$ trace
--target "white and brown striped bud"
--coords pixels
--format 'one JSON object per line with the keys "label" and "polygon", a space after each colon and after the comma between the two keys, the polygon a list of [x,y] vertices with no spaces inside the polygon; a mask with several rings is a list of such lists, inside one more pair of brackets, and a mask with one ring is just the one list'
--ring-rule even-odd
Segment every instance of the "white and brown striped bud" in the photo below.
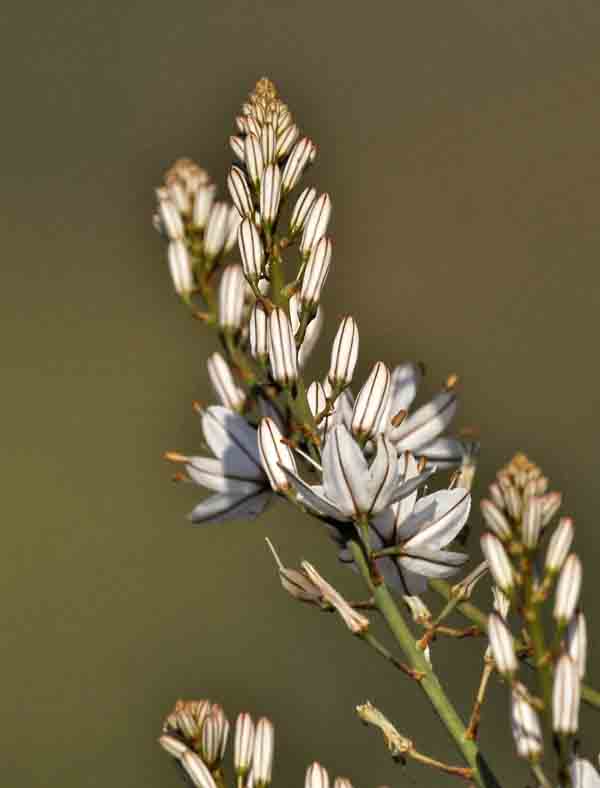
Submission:
{"label": "white and brown striped bud", "polygon": [[209,770],[200,757],[195,753],[189,750],[181,757],[181,764],[187,775],[190,779],[195,788],[216,788],[216,784]]}
{"label": "white and brown striped bud", "polygon": [[210,216],[216,193],[216,186],[213,184],[206,184],[198,187],[195,194],[192,215],[192,222],[195,227],[200,229],[204,229]]}
{"label": "white and brown striped bud", "polygon": [[162,735],[158,740],[161,747],[174,758],[180,759],[183,755],[189,749],[186,744],[179,739],[175,737],[167,735]]}
{"label": "white and brown striped bud", "polygon": [[230,136],[229,140],[231,149],[238,160],[243,163],[245,162],[245,150],[244,139],[239,136]]}
{"label": "white and brown striped bud", "polygon": [[281,197],[281,176],[279,168],[276,164],[269,164],[264,171],[260,187],[260,212],[262,220],[267,226],[271,226],[275,220],[278,214]]}
{"label": "white and brown striped bud", "polygon": [[263,154],[263,158],[266,165],[272,164],[275,160],[276,150],[276,142],[277,142],[275,129],[272,124],[268,123],[261,128],[260,141]]}
{"label": "white and brown striped bud", "polygon": [[289,229],[290,235],[293,237],[302,231],[307,217],[311,210],[315,201],[317,193],[315,188],[311,187],[307,187],[300,194],[295,204],[290,221]]}
{"label": "white and brown striped bud", "polygon": [[517,489],[511,484],[507,484],[503,489],[504,497],[508,513],[513,520],[517,520],[520,518],[522,509],[522,502],[521,497]]}
{"label": "white and brown striped bud", "polygon": [[331,240],[323,236],[315,246],[311,252],[304,272],[300,294],[300,299],[303,304],[313,306],[319,302],[321,297],[321,293],[329,272],[331,262],[332,250]]}
{"label": "white and brown striped bud", "polygon": [[543,750],[543,737],[538,716],[532,705],[525,700],[526,690],[524,686],[517,683],[512,691],[511,728],[518,756],[536,762]]}
{"label": "white and brown striped bud", "polygon": [[333,343],[328,378],[333,387],[348,385],[352,380],[358,357],[359,345],[359,336],[357,324],[353,317],[347,316],[342,319]]}
{"label": "white and brown striped bud", "polygon": [[553,728],[556,733],[570,735],[577,733],[580,701],[580,685],[579,670],[575,661],[569,655],[565,654],[558,659],[554,675],[553,694]]}
{"label": "white and brown striped bud", "polygon": [[236,776],[243,777],[248,773],[251,767],[254,743],[254,724],[250,714],[244,712],[239,714],[236,721],[234,737],[234,742],[233,763]]}
{"label": "white and brown striped bud", "polygon": [[255,788],[264,788],[270,784],[272,775],[272,768],[274,753],[274,730],[273,725],[269,719],[263,717],[258,721],[255,732],[252,765],[253,784]]}
{"label": "white and brown striped bud", "polygon": [[490,485],[489,490],[490,495],[492,500],[498,509],[503,510],[505,509],[505,502],[503,494],[500,486],[495,482]]}
{"label": "white and brown striped bud", "polygon": [[[308,323],[303,341],[298,352],[298,364],[299,368],[303,368],[315,347],[320,337],[324,322],[324,315],[322,307],[318,306],[315,316]],[[291,308],[291,298],[290,300],[290,310]]]}
{"label": "white and brown striped bud", "polygon": [[267,361],[269,350],[268,339],[269,335],[268,330],[268,315],[262,303],[256,302],[253,307],[250,315],[249,324],[249,328],[250,350],[253,357],[260,361]]}
{"label": "white and brown striped bud", "polygon": [[541,529],[541,525],[542,503],[540,498],[534,495],[530,495],[527,499],[524,505],[522,515],[522,539],[523,543],[527,549],[532,550],[536,548],[538,543]]}
{"label": "white and brown striped bud", "polygon": [[249,129],[247,123],[247,119],[250,113],[236,117],[235,122],[236,126],[238,130],[241,134],[248,134]]}
{"label": "white and brown striped bud", "polygon": [[294,337],[289,319],[285,311],[281,308],[274,308],[269,315],[269,357],[274,380],[284,386],[288,386],[296,381],[298,374],[296,349]]}
{"label": "white and brown striped bud", "polygon": [[188,214],[190,209],[190,199],[183,183],[177,179],[171,179],[167,186],[167,191],[170,199],[180,214]]}
{"label": "white and brown striped bud", "polygon": [[311,157],[316,150],[313,142],[305,136],[295,144],[285,165],[282,175],[282,188],[285,195],[293,189],[298,182],[304,171],[311,161]]}
{"label": "white and brown striped bud", "polygon": [[277,492],[287,492],[290,488],[289,481],[281,466],[295,472],[296,464],[291,450],[283,441],[283,435],[274,420],[268,417],[261,419],[258,429],[258,444],[262,465],[273,490]]}
{"label": "white and brown striped bud", "polygon": [[233,203],[242,218],[249,218],[253,217],[254,211],[254,207],[249,187],[245,176],[243,172],[239,167],[233,166],[228,176],[227,182],[230,195]]}
{"label": "white and brown striped bud", "polygon": [[562,501],[562,497],[560,493],[556,492],[552,492],[542,496],[542,516],[541,514],[542,527],[547,526],[560,508]]}
{"label": "white and brown striped bud", "polygon": [[207,365],[209,377],[214,389],[222,404],[227,408],[238,411],[242,409],[245,401],[245,393],[236,383],[230,368],[227,363],[219,353],[215,352],[208,358]]}
{"label": "white and brown striped bud", "polygon": [[210,714],[217,721],[219,745],[219,752],[218,756],[219,760],[222,760],[226,747],[229,733],[230,725],[222,707],[217,704],[213,704]]}
{"label": "white and brown striped bud", "polygon": [[243,317],[245,297],[247,285],[241,265],[234,264],[226,267],[222,275],[219,286],[219,324],[222,328],[236,330],[240,328]]}
{"label": "white and brown striped bud", "polygon": [[299,130],[297,126],[293,124],[289,124],[282,132],[278,134],[276,149],[276,158],[279,160],[286,157],[291,150],[299,135]]}
{"label": "white and brown striped bud", "polygon": [[573,615],[579,600],[582,582],[582,567],[580,559],[575,554],[571,554],[566,560],[560,574],[556,589],[553,616],[559,622],[565,624]]}
{"label": "white and brown striped bud", "polygon": [[585,617],[581,611],[574,615],[569,624],[566,636],[566,644],[567,652],[577,665],[580,679],[584,678],[586,672],[587,650],[587,627]]}
{"label": "white and brown striped bud", "polygon": [[244,142],[244,151],[246,167],[250,180],[257,190],[265,167],[264,159],[259,137],[249,133]]}
{"label": "white and brown striped bud", "polygon": [[336,777],[333,784],[333,788],[353,788],[351,781],[347,778],[341,777]]}
{"label": "white and brown striped bud", "polygon": [[493,534],[488,532],[483,534],[481,538],[481,549],[487,561],[492,575],[497,586],[505,593],[509,595],[514,585],[514,574],[512,566],[507,554],[500,540]]}
{"label": "white and brown striped bud", "polygon": [[186,299],[194,288],[194,281],[189,254],[184,242],[180,240],[170,241],[168,249],[168,260],[169,268],[175,292]]}
{"label": "white and brown striped bud", "polygon": [[238,235],[238,240],[239,248],[242,259],[243,270],[246,277],[249,281],[257,282],[261,274],[264,262],[264,248],[258,231],[253,223],[250,219],[245,219],[239,224]]}
{"label": "white and brown striped bud", "polygon": [[503,619],[498,613],[492,612],[488,619],[488,634],[490,647],[499,673],[505,676],[510,676],[517,672],[518,666],[514,645],[514,639]]}
{"label": "white and brown striped bud", "polygon": [[352,433],[359,439],[365,439],[371,436],[380,419],[381,415],[386,407],[390,391],[390,382],[391,378],[389,370],[383,362],[377,362],[359,392],[354,405],[351,426]]}
{"label": "white and brown striped bud", "polygon": [[227,236],[229,213],[229,206],[224,202],[218,202],[214,204],[209,217],[204,240],[204,248],[206,255],[210,260],[220,254],[223,249]]}
{"label": "white and brown striped bud", "polygon": [[545,565],[548,572],[555,574],[560,571],[569,552],[574,536],[574,528],[572,518],[561,518],[550,540],[547,551]]}
{"label": "white and brown striped bud", "polygon": [[221,735],[220,724],[217,716],[211,712],[203,722],[200,741],[201,756],[206,765],[212,770],[219,760],[220,756],[221,742]]}
{"label": "white and brown striped bud", "polygon": [[327,770],[318,763],[314,762],[308,767],[305,778],[305,788],[329,788],[329,776]]}
{"label": "white and brown striped bud", "polygon": [[169,239],[173,241],[183,239],[185,233],[184,226],[181,216],[178,210],[171,200],[164,198],[159,200],[158,209],[163,228]]}
{"label": "white and brown striped bud", "polygon": [[308,215],[306,220],[302,237],[299,248],[302,256],[306,259],[319,240],[326,234],[331,214],[331,197],[325,193],[316,199]]}
{"label": "white and brown striped bud", "polygon": [[239,226],[242,220],[242,218],[236,208],[232,205],[229,212],[228,218],[226,239],[224,249],[225,253],[229,252],[237,245],[238,232]]}
{"label": "white and brown striped bud", "polygon": [[200,726],[189,708],[179,708],[176,713],[177,724],[178,728],[186,739],[190,740],[196,738],[200,732]]}
{"label": "white and brown striped bud", "polygon": [[503,541],[509,541],[512,535],[512,529],[508,520],[502,511],[491,501],[483,499],[480,504],[482,515],[487,526],[497,537]]}
{"label": "white and brown striped bud", "polygon": [[[327,407],[327,399],[323,385],[318,381],[314,381],[309,386],[306,393],[308,405],[315,420]],[[330,417],[326,417],[317,425],[317,429],[321,432],[326,433],[329,425]]]}

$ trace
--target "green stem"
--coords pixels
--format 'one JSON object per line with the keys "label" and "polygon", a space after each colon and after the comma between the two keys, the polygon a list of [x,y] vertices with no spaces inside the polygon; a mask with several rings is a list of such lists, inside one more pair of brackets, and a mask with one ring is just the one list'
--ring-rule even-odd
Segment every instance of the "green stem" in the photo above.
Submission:
{"label": "green stem", "polygon": [[413,635],[384,583],[375,585],[372,580],[367,560],[361,547],[357,541],[351,541],[350,546],[354,559],[373,595],[375,603],[385,619],[407,659],[411,668],[423,675],[419,682],[420,685],[466,761],[473,770],[473,778],[480,788],[500,788],[499,784],[480,752],[476,743],[465,738],[466,728],[443,689],[424,654],[417,646]]}

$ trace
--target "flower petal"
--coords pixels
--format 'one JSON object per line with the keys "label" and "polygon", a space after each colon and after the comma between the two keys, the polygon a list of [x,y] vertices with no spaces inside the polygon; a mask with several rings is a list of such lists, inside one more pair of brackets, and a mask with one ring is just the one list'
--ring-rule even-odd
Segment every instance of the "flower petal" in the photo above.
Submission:
{"label": "flower petal", "polygon": [[230,492],[243,495],[264,489],[264,484],[226,474],[223,460],[203,457],[191,457],[185,467],[189,478],[198,485],[217,492]]}
{"label": "flower petal", "polygon": [[436,466],[428,468],[412,478],[400,484],[396,489],[390,501],[392,503],[399,501],[408,496],[424,484],[427,479],[437,471]]}
{"label": "flower petal", "polygon": [[189,519],[195,524],[224,522],[228,520],[241,519],[251,519],[261,514],[272,499],[272,492],[259,487],[257,492],[245,495],[240,495],[232,493],[218,493],[209,497],[196,506],[189,515]]}
{"label": "flower petal", "polygon": [[281,466],[282,470],[296,491],[299,501],[318,514],[338,520],[348,520],[329,499],[325,495],[324,488],[320,485],[309,485],[299,476],[288,468]]}
{"label": "flower petal", "polygon": [[411,556],[402,556],[398,558],[398,562],[402,568],[406,569],[422,576],[436,578],[443,578],[448,577],[456,573],[461,566],[468,561],[468,556],[465,554],[439,550],[428,550],[424,548],[416,548],[411,551]]}
{"label": "flower petal", "polygon": [[256,430],[248,424],[242,416],[222,406],[212,406],[202,412],[202,427],[207,443],[217,458],[223,461],[226,474],[250,479],[261,480],[265,478],[259,455]]}
{"label": "flower petal", "polygon": [[464,526],[469,516],[471,501],[471,495],[461,488],[454,490],[443,490],[424,497],[417,502],[413,516],[429,516],[429,524],[421,528],[418,533],[407,541],[405,545],[406,549],[418,547],[430,550],[438,550],[451,542]]}
{"label": "flower petal", "polygon": [[457,406],[457,396],[455,391],[446,389],[439,393],[428,403],[409,416],[396,428],[390,434],[390,438],[397,446],[398,450],[406,450],[415,451],[429,444],[440,435],[449,424],[454,416]]}
{"label": "flower petal", "polygon": [[370,514],[376,514],[387,507],[394,491],[398,485],[398,462],[396,450],[389,440],[380,434],[377,439],[377,452],[369,470],[366,486],[371,500],[369,510]]}
{"label": "flower petal", "polygon": [[370,499],[365,482],[368,474],[367,463],[358,444],[354,440],[347,429],[343,425],[338,425],[331,431],[322,454],[323,472],[323,481],[325,494],[340,510],[344,514],[351,517],[361,512],[367,512],[370,507]]}
{"label": "flower petal", "polygon": [[408,410],[410,407],[416,395],[418,386],[422,377],[422,371],[418,365],[411,363],[406,363],[396,367],[392,372],[391,383],[391,406],[390,411],[393,417],[401,410]]}
{"label": "flower petal", "polygon": [[426,458],[428,462],[435,464],[439,468],[450,467],[461,463],[465,455],[465,447],[462,441],[452,437],[438,437],[430,443],[424,446],[419,449],[419,456]]}

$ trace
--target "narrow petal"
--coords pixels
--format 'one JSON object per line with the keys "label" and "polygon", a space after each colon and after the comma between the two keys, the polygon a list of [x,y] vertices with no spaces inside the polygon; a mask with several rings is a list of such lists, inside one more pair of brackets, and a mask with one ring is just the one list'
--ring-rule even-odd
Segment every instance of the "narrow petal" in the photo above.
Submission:
{"label": "narrow petal", "polygon": [[464,554],[447,551],[430,551],[423,548],[415,548],[410,556],[401,556],[398,560],[399,564],[404,568],[415,573],[426,577],[439,578],[443,578],[448,577],[456,573],[460,567],[468,561],[468,556]]}
{"label": "narrow petal", "polygon": [[251,519],[262,513],[272,498],[272,493],[261,488],[257,492],[242,496],[231,493],[218,493],[209,497],[196,506],[189,515],[189,519],[195,524],[199,524],[211,522],[215,523],[238,519]]}
{"label": "narrow petal", "polygon": [[243,417],[221,406],[211,406],[202,413],[202,427],[207,443],[217,458],[223,461],[226,474],[230,475],[259,480],[265,478],[259,455],[256,430],[247,423]]}
{"label": "narrow petal", "polygon": [[423,547],[430,550],[438,550],[451,542],[465,525],[470,511],[471,497],[463,488],[454,490],[442,490],[425,497],[418,501],[415,507],[415,515],[426,512],[431,513],[430,524],[424,527],[406,543],[405,548]]}
{"label": "narrow petal", "polygon": [[371,500],[369,512],[375,515],[387,507],[394,491],[398,485],[398,463],[396,450],[389,440],[380,434],[377,440],[377,453],[371,465],[366,483]]}
{"label": "narrow petal", "polygon": [[391,499],[390,503],[394,503],[408,496],[425,483],[429,477],[435,473],[436,469],[434,466],[426,469],[414,477],[400,484],[396,489]]}
{"label": "narrow petal", "polygon": [[412,363],[406,363],[396,367],[392,372],[391,383],[391,412],[393,416],[401,410],[408,411],[416,395],[422,376],[421,368],[417,365]]}
{"label": "narrow petal", "polygon": [[312,486],[307,484],[302,478],[288,468],[282,467],[282,469],[289,481],[296,491],[300,502],[304,504],[318,514],[338,520],[346,520],[346,519],[332,501],[327,498],[323,487],[319,485]]}
{"label": "narrow petal", "polygon": [[217,492],[229,492],[241,495],[250,494],[264,488],[264,484],[226,474],[224,468],[224,461],[216,459],[201,457],[191,457],[185,467],[189,478],[198,485]]}
{"label": "narrow petal", "polygon": [[419,449],[419,456],[426,458],[428,462],[435,464],[440,468],[449,467],[459,464],[463,459],[465,455],[465,448],[463,443],[456,438],[450,437],[438,437],[430,443],[424,446]]}
{"label": "narrow petal", "polygon": [[454,390],[444,390],[437,395],[428,403],[420,408],[404,420],[401,425],[391,431],[390,437],[397,446],[398,450],[406,450],[415,451],[429,444],[442,433],[449,424],[454,416],[457,406],[457,397]]}
{"label": "narrow petal", "polygon": [[323,465],[323,480],[326,497],[335,503],[343,514],[350,516],[369,510],[369,496],[365,483],[368,473],[367,463],[358,444],[354,441],[347,429],[341,425],[337,425],[332,431],[325,446],[322,457]]}

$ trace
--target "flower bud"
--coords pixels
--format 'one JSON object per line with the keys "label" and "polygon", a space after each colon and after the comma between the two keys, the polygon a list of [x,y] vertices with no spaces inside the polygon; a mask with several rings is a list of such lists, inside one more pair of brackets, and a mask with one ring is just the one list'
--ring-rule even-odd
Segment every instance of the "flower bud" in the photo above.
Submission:
{"label": "flower bud", "polygon": [[535,495],[531,495],[527,499],[523,508],[522,517],[522,538],[524,546],[531,550],[535,549],[538,543],[541,527],[541,520],[542,506],[541,499]]}
{"label": "flower bud", "polygon": [[238,241],[244,273],[247,279],[257,281],[261,274],[264,261],[264,250],[260,236],[256,228],[250,219],[245,219],[239,224],[238,235]]}
{"label": "flower bud", "polygon": [[237,136],[230,136],[229,140],[231,149],[236,157],[240,162],[244,163],[245,159],[245,151],[244,138]]}
{"label": "flower bud", "polygon": [[170,199],[180,214],[188,214],[190,207],[190,202],[188,194],[182,182],[176,179],[172,179],[167,185],[167,189]]}
{"label": "flower bud", "polygon": [[[254,108],[254,113],[246,118],[246,127],[249,134],[254,134],[259,140],[260,138],[262,121],[263,116],[260,109],[257,104]],[[259,120],[259,115],[261,116]]]}
{"label": "flower bud", "polygon": [[325,234],[328,226],[331,214],[331,200],[329,195],[326,193],[320,196],[314,203],[306,220],[302,237],[300,244],[300,252],[303,257],[308,257],[312,249]]}
{"label": "flower bud", "polygon": [[183,222],[179,212],[173,203],[168,199],[160,199],[158,208],[162,224],[166,233],[170,240],[179,240],[183,238],[185,233]]}
{"label": "flower bud", "polygon": [[269,319],[269,356],[273,378],[282,385],[287,386],[294,382],[298,377],[296,347],[289,319],[284,310],[280,308],[274,308],[270,314]]}
{"label": "flower bud", "polygon": [[512,484],[508,484],[503,489],[504,497],[508,513],[513,520],[517,520],[521,517],[522,504],[521,497],[518,491]]}
{"label": "flower bud", "polygon": [[303,228],[307,217],[315,201],[317,192],[315,188],[307,187],[300,194],[295,204],[290,221],[289,232],[292,237],[299,233]]}
{"label": "flower bud", "polygon": [[334,779],[333,788],[354,788],[350,780],[346,778],[342,777],[338,777]]}
{"label": "flower bud", "polygon": [[261,179],[265,165],[261,145],[258,137],[253,134],[249,134],[245,139],[244,147],[245,161],[247,171],[250,179],[256,190],[257,189]]}
{"label": "flower bud", "polygon": [[209,378],[217,395],[225,407],[231,410],[241,410],[245,401],[245,394],[243,390],[237,386],[230,369],[227,363],[219,353],[215,352],[208,358],[207,365]]}
{"label": "flower bud", "polygon": [[565,654],[559,658],[555,669],[553,689],[553,728],[556,733],[563,734],[573,734],[577,732],[580,700],[580,683],[578,667],[569,655]]}
{"label": "flower bud", "polygon": [[253,357],[264,362],[268,357],[268,316],[264,307],[258,300],[253,307],[250,315],[249,326],[250,349]]}
{"label": "flower bud", "polygon": [[260,212],[262,220],[266,225],[271,226],[275,220],[278,214],[281,196],[281,176],[279,168],[276,164],[269,164],[264,171],[260,187]]}
{"label": "flower bud", "polygon": [[204,241],[204,247],[206,255],[211,259],[217,256],[222,250],[226,241],[229,212],[229,206],[224,202],[217,202],[212,208],[206,229]]}
{"label": "flower bud", "polygon": [[216,192],[216,187],[213,183],[199,186],[195,193],[192,217],[192,221],[195,227],[200,229],[204,229],[209,218],[213,204]]}
{"label": "flower bud", "polygon": [[513,637],[500,615],[494,612],[488,617],[488,632],[489,642],[498,672],[504,676],[509,676],[515,673],[518,668],[518,664],[515,652]]}
{"label": "flower bud", "polygon": [[225,254],[231,251],[237,243],[238,233],[239,226],[242,220],[242,218],[233,204],[230,208],[228,217],[226,239],[224,248]]}
{"label": "flower bud", "polygon": [[305,780],[305,788],[329,788],[329,777],[327,771],[319,763],[314,762],[307,769]]}
{"label": "flower bud", "polygon": [[285,165],[282,176],[282,187],[284,194],[292,190],[296,185],[305,169],[311,161],[311,157],[316,150],[313,142],[305,136],[295,144]]}
{"label": "flower bud", "polygon": [[[325,409],[327,405],[327,399],[323,385],[319,381],[314,381],[309,386],[306,393],[308,405],[315,420]],[[319,431],[326,432],[328,426],[329,416],[321,421],[317,427]]]}
{"label": "flower bud", "polygon": [[247,285],[242,268],[238,263],[226,267],[222,275],[219,287],[219,325],[223,328],[235,330],[239,329],[243,318],[245,295]]}
{"label": "flower bud", "polygon": [[571,518],[561,518],[550,540],[547,551],[545,565],[548,572],[555,574],[560,570],[567,556],[574,537],[574,530],[573,523]]}
{"label": "flower bud", "polygon": [[587,648],[587,627],[585,617],[583,613],[579,611],[571,620],[569,624],[566,636],[566,644],[567,652],[577,665],[580,679],[584,678],[586,670]]}
{"label": "flower bud", "polygon": [[543,738],[539,719],[535,710],[523,697],[526,691],[522,684],[517,684],[512,691],[512,701],[511,720],[513,736],[518,756],[531,760],[536,760],[543,751]]}
{"label": "flower bud", "polygon": [[562,497],[560,493],[556,492],[552,492],[542,496],[542,513],[541,517],[542,527],[544,527],[549,523],[560,508],[562,501]]}
{"label": "flower bud", "polygon": [[555,619],[560,622],[565,623],[573,616],[579,599],[582,581],[582,566],[580,560],[575,554],[571,554],[566,560],[560,574],[555,595],[555,602],[553,614]]}
{"label": "flower bud", "polygon": [[497,537],[503,541],[509,541],[512,535],[512,529],[509,522],[501,510],[492,502],[485,499],[481,501],[480,506],[483,517],[487,526]]}
{"label": "flower bud", "polygon": [[261,148],[263,153],[263,159],[266,165],[273,163],[275,159],[276,145],[276,133],[272,123],[267,123],[262,127],[259,139],[261,144]]}
{"label": "flower bud", "polygon": [[208,768],[197,754],[189,750],[181,757],[181,764],[192,783],[197,788],[216,788],[216,784]]}
{"label": "flower bud", "polygon": [[390,388],[390,373],[384,362],[376,362],[369,376],[357,395],[353,411],[351,429],[355,436],[362,439],[370,437],[379,421],[381,414],[386,406]]}
{"label": "flower bud", "polygon": [[194,282],[189,255],[186,247],[183,241],[177,240],[170,242],[168,249],[168,260],[169,268],[175,291],[180,296],[187,297],[194,287]]}
{"label": "flower bud", "polygon": [[291,450],[283,441],[283,436],[274,420],[267,418],[262,418],[259,424],[258,431],[258,444],[262,465],[273,490],[277,492],[287,492],[290,488],[290,484],[281,466],[296,471],[296,464]]}
{"label": "flower bud", "polygon": [[331,261],[332,247],[331,241],[327,237],[322,237],[312,250],[304,272],[300,294],[300,299],[303,304],[314,305],[318,303],[320,299],[322,290],[328,275]]}
{"label": "flower bud", "polygon": [[335,387],[347,385],[351,382],[358,358],[359,342],[359,336],[357,324],[353,317],[347,316],[342,320],[335,337],[332,348],[330,367],[328,377],[331,385]]}
{"label": "flower bud", "polygon": [[297,126],[293,124],[289,124],[282,132],[278,134],[276,149],[276,157],[278,160],[286,157],[299,136],[299,130]]}
{"label": "flower bud", "polygon": [[514,573],[510,561],[506,552],[499,539],[494,535],[490,533],[484,533],[481,539],[481,549],[487,561],[492,575],[496,584],[504,593],[509,594],[514,585]]}
{"label": "flower bud", "polygon": [[237,718],[235,727],[234,742],[233,764],[236,776],[244,777],[248,772],[252,764],[252,758],[254,742],[254,723],[249,713],[240,713]]}
{"label": "flower bud", "polygon": [[220,740],[220,731],[219,720],[211,712],[205,720],[202,726],[201,735],[201,752],[202,758],[206,765],[211,769],[215,766],[219,759],[221,741]]}
{"label": "flower bud", "polygon": [[187,745],[179,739],[168,735],[164,735],[159,738],[159,743],[163,749],[175,758],[180,759],[185,752],[188,751]]}
{"label": "flower bud", "polygon": [[232,201],[241,217],[246,218],[251,218],[254,213],[254,207],[249,187],[244,174],[240,168],[233,166],[228,176],[227,183]]}
{"label": "flower bud", "polygon": [[271,721],[263,717],[258,721],[255,732],[254,745],[252,763],[252,771],[255,788],[263,788],[271,782],[273,757],[274,755],[274,729]]}
{"label": "flower bud", "polygon": [[498,509],[502,511],[505,509],[505,502],[503,494],[501,489],[499,485],[495,482],[490,485],[489,490],[492,500]]}

